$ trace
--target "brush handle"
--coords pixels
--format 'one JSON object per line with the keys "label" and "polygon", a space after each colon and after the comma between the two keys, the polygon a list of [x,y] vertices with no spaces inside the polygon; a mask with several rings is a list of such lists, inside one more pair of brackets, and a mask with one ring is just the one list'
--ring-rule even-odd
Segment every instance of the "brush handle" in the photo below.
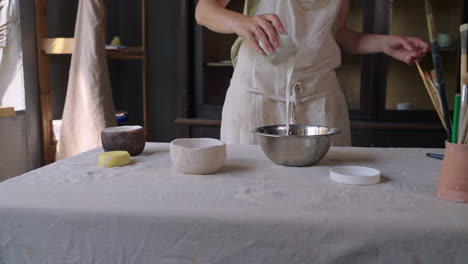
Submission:
{"label": "brush handle", "polygon": [[459,144],[463,139],[462,138],[461,128],[462,129],[464,118],[465,120],[465,114],[467,106],[468,100],[468,85],[465,85],[465,83],[462,87],[460,103],[459,119],[458,128],[459,128],[458,135],[458,140]]}
{"label": "brush handle", "polygon": [[459,120],[460,112],[461,97],[460,94],[456,94],[455,97],[454,103],[453,120],[452,139],[452,143],[456,144],[458,141]]}
{"label": "brush handle", "polygon": [[447,129],[447,125],[444,118],[443,117],[443,113],[442,113],[440,100],[438,95],[437,90],[428,73],[426,76],[426,81],[428,85],[428,93],[430,97],[438,115],[443,125],[444,129]]}
{"label": "brush handle", "polygon": [[463,24],[460,26],[461,40],[461,52],[467,54],[468,52],[468,38],[467,40],[468,34],[468,22],[467,24]]}
{"label": "brush handle", "polygon": [[421,67],[418,61],[415,62],[415,63],[424,85],[430,98],[437,113],[440,119],[445,130],[447,129],[447,127],[441,111],[440,101],[438,98],[436,88],[435,90],[434,85],[430,79],[430,76],[428,77],[427,78]]}
{"label": "brush handle", "polygon": [[447,125],[446,131],[447,135],[447,139],[450,141],[452,136],[451,129],[451,122],[450,117],[447,100],[445,90],[445,84],[443,76],[443,72],[440,53],[439,47],[437,42],[432,42],[432,51],[433,63],[436,71],[437,79],[437,89],[442,109],[443,116],[445,121]]}
{"label": "brush handle", "polygon": [[461,56],[461,62],[460,69],[461,73],[460,75],[461,81],[461,85],[463,85],[463,75],[467,73],[468,71],[468,57],[466,53],[462,53]]}
{"label": "brush handle", "polygon": [[425,0],[425,8],[427,21],[428,29],[430,40],[431,43],[437,42],[434,18],[433,15],[432,6],[429,0]]}
{"label": "brush handle", "polygon": [[468,127],[468,112],[467,114],[468,108],[464,108],[466,109],[462,109],[462,111],[465,111],[464,118],[462,124],[462,125],[459,130],[459,139],[458,143],[461,144],[462,144],[466,141],[465,140],[466,135],[468,135],[467,131]]}
{"label": "brush handle", "polygon": [[[466,52],[465,54],[462,47],[461,59],[460,64],[460,83],[461,91],[459,92],[464,92],[462,91],[464,84],[465,86],[465,82],[464,78],[468,71],[468,56]],[[467,35],[463,34],[462,33],[462,37]]]}

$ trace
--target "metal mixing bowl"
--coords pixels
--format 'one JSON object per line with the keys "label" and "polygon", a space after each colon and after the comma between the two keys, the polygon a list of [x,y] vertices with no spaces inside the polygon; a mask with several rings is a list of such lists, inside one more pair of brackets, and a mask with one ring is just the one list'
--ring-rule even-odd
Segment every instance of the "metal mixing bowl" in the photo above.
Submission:
{"label": "metal mixing bowl", "polygon": [[320,126],[314,126],[294,124],[290,125],[289,134],[287,134],[285,125],[270,126],[257,128],[251,131],[257,135],[258,141],[261,146],[263,151],[270,160],[279,165],[297,167],[314,165],[322,159],[330,149],[331,143],[333,136],[341,132],[339,129]]}

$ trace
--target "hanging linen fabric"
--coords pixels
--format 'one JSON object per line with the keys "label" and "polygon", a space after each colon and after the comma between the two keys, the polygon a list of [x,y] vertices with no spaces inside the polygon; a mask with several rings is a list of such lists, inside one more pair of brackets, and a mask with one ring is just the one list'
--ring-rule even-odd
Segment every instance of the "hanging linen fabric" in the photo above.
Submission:
{"label": "hanging linen fabric", "polygon": [[56,160],[63,159],[97,147],[101,145],[100,133],[102,128],[116,125],[115,110],[113,102],[105,48],[105,20],[106,6],[104,0],[80,0],[75,29],[75,38],[66,98],[62,121],[62,126],[57,149]]}

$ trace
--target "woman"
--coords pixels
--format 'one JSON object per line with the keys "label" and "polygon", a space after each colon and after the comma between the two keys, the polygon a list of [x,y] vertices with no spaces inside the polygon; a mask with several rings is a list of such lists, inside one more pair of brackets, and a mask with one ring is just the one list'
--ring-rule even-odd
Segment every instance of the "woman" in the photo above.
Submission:
{"label": "woman", "polygon": [[348,112],[344,96],[339,87],[335,72],[341,63],[341,51],[353,54],[366,54],[382,52],[400,61],[411,64],[423,57],[428,49],[428,44],[416,38],[391,35],[374,35],[358,33],[347,28],[346,24],[351,0],[245,0],[245,15],[225,9],[230,0],[200,0],[196,10],[196,19],[199,24],[219,33],[235,33],[242,39],[232,80],[226,96],[222,117],[221,140],[231,144],[256,144],[255,138],[249,131],[254,128],[262,126],[284,124],[285,116],[286,73],[280,71],[265,59],[265,55],[258,42],[261,41],[269,52],[273,52],[280,46],[278,34],[288,34],[298,47],[298,53],[290,87],[292,95],[292,113],[289,119],[295,123],[321,125],[340,128],[343,132],[335,138],[334,146],[347,146],[351,144]]}

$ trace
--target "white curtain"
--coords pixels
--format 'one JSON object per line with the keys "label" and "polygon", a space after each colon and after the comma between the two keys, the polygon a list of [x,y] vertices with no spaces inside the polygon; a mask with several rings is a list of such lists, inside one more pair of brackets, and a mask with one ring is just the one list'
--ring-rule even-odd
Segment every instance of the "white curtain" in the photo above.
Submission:
{"label": "white curtain", "polygon": [[106,6],[103,0],[80,0],[75,30],[75,39],[65,105],[62,120],[62,126],[55,159],[60,160],[97,147],[101,145],[100,132],[102,128],[116,125],[115,112],[112,96],[105,49],[105,16]]}
{"label": "white curtain", "polygon": [[24,76],[23,71],[23,58],[21,36],[19,13],[19,0],[4,0],[0,3],[4,6],[0,12],[0,25],[3,25],[8,22],[10,23],[3,32],[7,39],[0,41],[0,46],[4,46],[4,48],[0,48],[0,106],[11,106],[15,107],[15,110],[25,110],[25,104]]}

